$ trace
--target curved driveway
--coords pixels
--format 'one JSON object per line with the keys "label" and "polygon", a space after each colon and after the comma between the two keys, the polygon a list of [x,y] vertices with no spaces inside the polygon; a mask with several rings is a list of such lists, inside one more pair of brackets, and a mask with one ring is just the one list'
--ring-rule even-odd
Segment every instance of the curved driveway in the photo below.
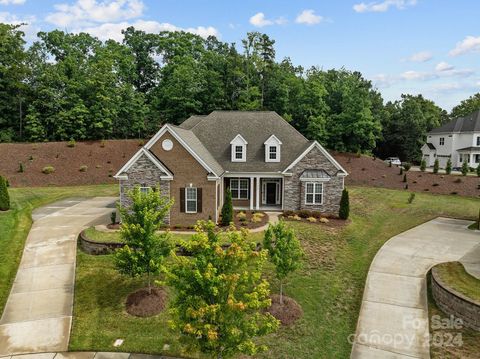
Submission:
{"label": "curved driveway", "polygon": [[85,227],[93,224],[101,218],[111,213],[116,198],[108,197],[98,197],[90,199],[73,199],[60,201],[38,209],[32,215],[34,222],[27,238],[21,262],[4,311],[0,321],[0,356],[24,353],[67,351],[72,317],[73,296],[75,272],[77,234]]}
{"label": "curved driveway", "polygon": [[367,279],[351,358],[366,358],[370,359],[383,358],[429,358],[429,332],[426,287],[426,275],[430,268],[439,263],[459,260],[473,249],[480,241],[479,234],[465,228],[473,222],[444,218],[437,218],[391,238],[379,251],[372,262]]}

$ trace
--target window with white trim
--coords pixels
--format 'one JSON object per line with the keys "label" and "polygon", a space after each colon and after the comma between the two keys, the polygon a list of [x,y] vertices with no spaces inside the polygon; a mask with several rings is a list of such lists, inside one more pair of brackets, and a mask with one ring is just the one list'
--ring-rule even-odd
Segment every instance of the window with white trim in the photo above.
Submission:
{"label": "window with white trim", "polygon": [[197,188],[195,187],[186,187],[185,192],[185,205],[186,213],[196,213],[197,211]]}
{"label": "window with white trim", "polygon": [[269,159],[272,160],[276,160],[277,158],[277,146],[269,146]]}
{"label": "window with white trim", "polygon": [[235,159],[238,160],[242,160],[243,158],[243,146],[237,146],[239,145],[235,146]]}
{"label": "window with white trim", "polygon": [[140,192],[143,194],[148,194],[151,190],[152,188],[148,186],[142,185],[144,186],[139,187]]}
{"label": "window with white trim", "polygon": [[232,199],[248,199],[249,197],[249,179],[245,178],[233,178],[231,179],[230,180],[230,190],[232,194]]}
{"label": "window with white trim", "polygon": [[445,138],[444,137],[440,137],[439,140],[439,145],[442,146],[443,146],[445,142]]}
{"label": "window with white trim", "polygon": [[477,137],[476,145],[479,146],[480,146],[480,136]]}
{"label": "window with white trim", "polygon": [[322,204],[323,202],[323,183],[319,182],[306,182],[305,185],[305,204],[313,205],[318,204]]}

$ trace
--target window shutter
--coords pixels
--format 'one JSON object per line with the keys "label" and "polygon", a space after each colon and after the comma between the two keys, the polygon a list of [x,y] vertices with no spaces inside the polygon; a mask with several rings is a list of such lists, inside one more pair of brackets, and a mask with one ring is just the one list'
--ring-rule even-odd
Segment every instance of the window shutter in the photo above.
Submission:
{"label": "window shutter", "polygon": [[202,212],[202,188],[197,188],[197,212],[200,213]]}
{"label": "window shutter", "polygon": [[185,213],[185,188],[180,188],[180,211],[181,213]]}

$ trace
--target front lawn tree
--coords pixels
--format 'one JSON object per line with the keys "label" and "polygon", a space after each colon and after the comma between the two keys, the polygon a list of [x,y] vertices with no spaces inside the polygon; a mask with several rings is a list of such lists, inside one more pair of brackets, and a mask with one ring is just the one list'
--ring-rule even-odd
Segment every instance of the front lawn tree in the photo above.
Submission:
{"label": "front lawn tree", "polygon": [[155,188],[145,193],[141,191],[138,186],[126,194],[131,201],[131,206],[119,207],[122,223],[120,230],[120,234],[126,245],[115,253],[115,264],[120,273],[135,277],[147,274],[149,292],[151,295],[151,277],[164,271],[164,260],[170,254],[172,247],[169,238],[169,234],[165,232],[161,233],[157,233],[174,202],[162,196],[159,188]]}
{"label": "front lawn tree", "polygon": [[[254,356],[258,352],[266,350],[266,346],[257,345],[254,339],[272,332],[278,328],[279,323],[266,309],[270,307],[269,284],[261,275],[267,256],[266,250],[256,251],[256,245],[248,240],[246,231],[236,231],[232,228],[224,233],[218,233],[213,222],[197,222],[196,234],[182,244],[191,255],[190,257],[173,255],[174,262],[169,272],[168,282],[175,290],[175,296],[171,304],[173,318],[170,323],[172,328],[180,333],[181,340],[189,347],[219,358],[231,357],[238,353]],[[222,248],[221,241],[224,235],[230,245]]]}
{"label": "front lawn tree", "polygon": [[433,169],[433,173],[436,174],[438,173],[439,169],[439,162],[438,157],[436,160],[435,158]]}
{"label": "front lawn tree", "polygon": [[276,224],[272,225],[271,224],[265,232],[263,244],[265,249],[267,249],[269,254],[270,260],[275,266],[276,275],[280,283],[280,304],[283,305],[283,284],[288,275],[298,269],[301,265],[301,259],[304,254],[299,241],[296,237],[293,229],[287,227],[284,221],[280,221]]}
{"label": "front lawn tree", "polygon": [[452,163],[450,158],[448,158],[445,170],[447,175],[451,174],[452,168]]}
{"label": "front lawn tree", "polygon": [[0,211],[6,211],[10,209],[10,200],[8,190],[7,180],[4,177],[0,176]]}
{"label": "front lawn tree", "polygon": [[222,225],[227,226],[232,222],[233,218],[233,209],[232,198],[231,189],[227,188],[225,196],[225,201],[222,208],[221,215],[221,221]]}
{"label": "front lawn tree", "polygon": [[420,163],[420,169],[423,173],[426,169],[426,162],[423,158]]}
{"label": "front lawn tree", "polygon": [[[348,219],[350,210],[349,203],[349,195],[348,190],[344,188],[342,192],[342,194],[340,202],[339,217],[344,220]],[[404,178],[406,179],[406,173]]]}
{"label": "front lawn tree", "polygon": [[464,160],[462,164],[461,171],[462,175],[465,176],[468,174],[469,169],[468,165],[467,160]]}

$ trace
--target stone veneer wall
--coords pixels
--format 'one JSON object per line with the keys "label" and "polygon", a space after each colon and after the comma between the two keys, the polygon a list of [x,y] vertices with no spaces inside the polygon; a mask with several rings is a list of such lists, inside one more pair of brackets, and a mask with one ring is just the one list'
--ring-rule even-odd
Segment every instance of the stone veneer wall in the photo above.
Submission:
{"label": "stone veneer wall", "polygon": [[[129,206],[131,202],[127,195],[127,192],[137,186],[155,187],[160,186],[161,195],[170,198],[170,181],[166,180],[161,180],[160,177],[165,174],[143,154],[130,168],[127,173],[128,177],[128,180],[120,180],[120,202],[122,206]],[[168,225],[170,222],[170,214],[168,214],[164,221]]]}
{"label": "stone veneer wall", "polygon": [[[317,147],[314,147],[305,157],[292,168],[292,176],[283,177],[285,181],[284,200],[284,210],[298,210],[305,209],[318,211],[334,215],[338,215],[339,205],[344,184],[344,177],[335,175],[338,170],[321,152]],[[304,200],[305,188],[305,182],[300,181],[300,177],[305,169],[324,169],[332,178],[327,182],[323,182],[323,205],[306,205]]]}
{"label": "stone veneer wall", "polygon": [[432,294],[437,305],[442,311],[448,315],[453,315],[458,318],[462,319],[464,326],[480,331],[480,303],[474,301],[448,287],[442,282],[437,273],[436,268],[432,268],[431,274]]}

